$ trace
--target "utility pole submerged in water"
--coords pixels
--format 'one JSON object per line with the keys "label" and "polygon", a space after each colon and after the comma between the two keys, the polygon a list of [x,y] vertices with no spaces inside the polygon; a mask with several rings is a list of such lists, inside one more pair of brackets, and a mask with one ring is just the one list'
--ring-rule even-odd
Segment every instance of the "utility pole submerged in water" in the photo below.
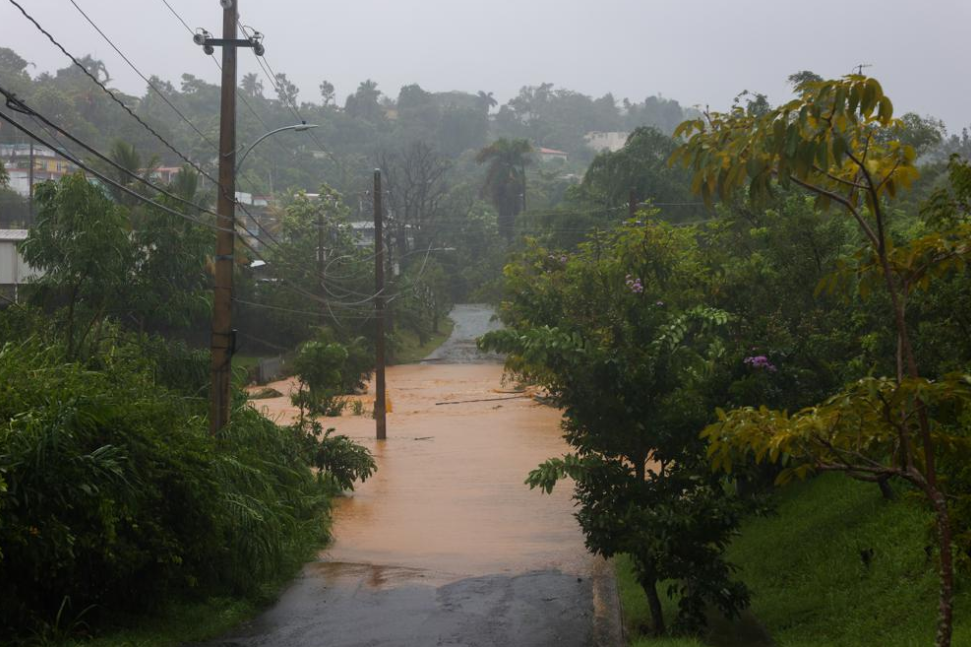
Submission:
{"label": "utility pole submerged in water", "polygon": [[373,198],[374,212],[375,266],[375,351],[376,355],[375,378],[375,394],[374,415],[376,423],[376,440],[386,440],[386,435],[385,332],[384,289],[384,256],[381,172],[377,168],[374,172]]}

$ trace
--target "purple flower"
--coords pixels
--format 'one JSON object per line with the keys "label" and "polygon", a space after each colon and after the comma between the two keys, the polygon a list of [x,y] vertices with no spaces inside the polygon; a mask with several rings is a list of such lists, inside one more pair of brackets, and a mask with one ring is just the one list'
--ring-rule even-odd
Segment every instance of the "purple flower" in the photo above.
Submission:
{"label": "purple flower", "polygon": [[753,369],[761,370],[765,370],[769,372],[776,372],[777,368],[771,363],[765,355],[760,355],[756,356],[751,356],[744,359],[743,362]]}
{"label": "purple flower", "polygon": [[636,294],[640,294],[644,292],[644,287],[642,283],[640,278],[635,278],[628,274],[626,278],[625,282],[627,286],[632,292]]}

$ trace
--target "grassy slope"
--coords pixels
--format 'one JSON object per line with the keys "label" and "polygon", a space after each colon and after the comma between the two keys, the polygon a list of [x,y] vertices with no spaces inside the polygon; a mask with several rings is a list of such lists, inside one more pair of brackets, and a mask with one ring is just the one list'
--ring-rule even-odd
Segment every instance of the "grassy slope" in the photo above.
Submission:
{"label": "grassy slope", "polygon": [[[903,496],[893,502],[884,501],[875,485],[855,482],[838,474],[791,485],[780,493],[777,515],[748,521],[728,552],[728,559],[740,567],[739,575],[753,590],[752,612],[781,647],[922,647],[933,643],[936,613],[937,585],[934,563],[926,557],[928,515]],[[648,624],[646,600],[629,573],[628,563],[618,559],[618,578],[629,633],[636,638],[639,628]],[[957,620],[953,645],[971,645],[971,592],[959,588],[955,616]],[[697,647],[702,642],[638,639],[633,644],[643,647]],[[874,550],[870,568],[865,566],[859,552],[866,549]],[[722,638],[717,644],[745,646],[746,642]]]}
{"label": "grassy slope", "polygon": [[417,335],[412,332],[405,330],[396,331],[400,344],[395,354],[395,364],[406,364],[419,362],[445,342],[451,334],[455,323],[449,318],[444,318],[440,324],[440,332],[432,334],[428,342],[420,346]]}
{"label": "grassy slope", "polygon": [[[934,563],[926,557],[928,515],[904,497],[891,503],[882,499],[876,485],[856,482],[837,474],[790,486],[781,494],[777,516],[752,520],[743,527],[741,536],[731,547],[727,557],[742,568],[739,575],[754,590],[752,610],[781,647],[853,646],[907,647],[932,644],[934,634],[937,590]],[[964,591],[957,600],[954,645],[971,645],[971,595]],[[874,555],[869,569],[865,566],[859,552],[871,548]]]}

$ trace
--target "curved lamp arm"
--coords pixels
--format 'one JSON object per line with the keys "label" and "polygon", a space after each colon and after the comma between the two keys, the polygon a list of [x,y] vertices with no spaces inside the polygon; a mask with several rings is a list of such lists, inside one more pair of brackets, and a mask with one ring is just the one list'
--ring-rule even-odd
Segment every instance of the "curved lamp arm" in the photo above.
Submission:
{"label": "curved lamp arm", "polygon": [[238,173],[249,153],[260,143],[267,138],[275,134],[285,131],[303,132],[318,127],[318,125],[312,124],[304,124],[299,124],[281,127],[266,133],[260,137],[246,149],[242,156],[237,163],[235,170]]}

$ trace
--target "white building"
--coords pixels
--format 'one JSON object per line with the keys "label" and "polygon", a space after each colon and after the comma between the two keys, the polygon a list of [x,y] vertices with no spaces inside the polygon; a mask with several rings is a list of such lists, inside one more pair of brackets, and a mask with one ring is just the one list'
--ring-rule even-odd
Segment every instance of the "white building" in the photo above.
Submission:
{"label": "white building", "polygon": [[630,132],[590,132],[585,135],[585,140],[588,147],[599,153],[605,150],[612,152],[616,152],[622,149],[625,145]]}
{"label": "white building", "polygon": [[22,229],[1,229],[0,234],[0,308],[6,302],[17,301],[19,297],[19,287],[35,276],[39,276],[40,272],[27,265],[17,249],[17,244],[26,239],[29,231]]}
{"label": "white building", "polygon": [[568,161],[568,153],[560,150],[552,149],[543,147],[539,147],[533,150],[541,162],[546,163],[555,160]]}

